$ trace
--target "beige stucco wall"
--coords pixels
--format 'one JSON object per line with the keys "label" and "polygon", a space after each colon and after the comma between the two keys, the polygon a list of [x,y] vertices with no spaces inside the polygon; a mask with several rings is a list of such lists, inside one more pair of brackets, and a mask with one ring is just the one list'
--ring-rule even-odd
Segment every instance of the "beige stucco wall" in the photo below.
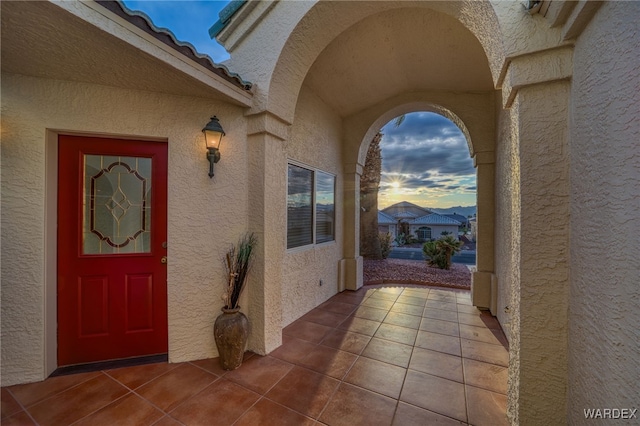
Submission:
{"label": "beige stucco wall", "polygon": [[495,193],[495,271],[498,282],[497,307],[497,316],[508,340],[512,342],[512,321],[517,319],[516,308],[519,304],[520,224],[520,165],[517,126],[517,105],[507,110],[502,109],[498,102],[497,109],[496,168]]}
{"label": "beige stucco wall", "polygon": [[569,312],[569,382],[567,417],[570,424],[584,424],[584,408],[638,408],[638,394],[640,378],[640,298],[637,226],[640,220],[640,69],[640,34],[638,30],[640,2],[605,2],[575,45],[572,95],[570,144],[571,164],[571,281]]}
{"label": "beige stucco wall", "polygon": [[[216,350],[212,335],[212,324],[222,305],[220,296],[225,278],[221,258],[227,248],[247,227],[247,163],[246,124],[241,108],[201,98],[174,96],[94,85],[2,74],[2,360],[2,385],[41,380],[55,367],[55,291],[56,137],[52,131],[121,136],[133,138],[151,138],[168,141],[168,282],[169,358],[174,362],[215,356]],[[221,146],[222,159],[216,166],[216,176],[212,180],[207,176],[208,164],[201,130],[212,114],[217,114],[227,134]]]}
{"label": "beige stucco wall", "polygon": [[282,327],[287,325],[338,292],[338,263],[342,256],[343,241],[341,237],[343,233],[342,194],[343,172],[341,154],[342,122],[308,87],[303,86],[298,102],[294,123],[291,127],[290,137],[286,145],[286,153],[289,160],[296,161],[314,168],[336,175],[335,208],[336,206],[335,230],[336,241],[316,245],[288,250],[284,258],[283,267],[282,298]]}

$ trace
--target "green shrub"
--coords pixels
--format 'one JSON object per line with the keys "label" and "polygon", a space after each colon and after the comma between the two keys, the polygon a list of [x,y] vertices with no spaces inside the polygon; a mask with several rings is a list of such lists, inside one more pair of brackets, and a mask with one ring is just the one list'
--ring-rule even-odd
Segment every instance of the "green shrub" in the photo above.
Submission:
{"label": "green shrub", "polygon": [[429,241],[423,245],[423,253],[427,259],[428,264],[431,266],[435,266],[441,269],[450,269],[452,256],[460,251],[463,243],[451,235],[447,235],[444,237],[434,241]]}
{"label": "green shrub", "polygon": [[401,233],[397,235],[394,241],[398,246],[402,246],[406,244],[406,237],[404,233]]}
{"label": "green shrub", "polygon": [[391,245],[391,234],[389,233],[379,233],[379,238],[382,258],[385,259],[387,258],[392,248]]}

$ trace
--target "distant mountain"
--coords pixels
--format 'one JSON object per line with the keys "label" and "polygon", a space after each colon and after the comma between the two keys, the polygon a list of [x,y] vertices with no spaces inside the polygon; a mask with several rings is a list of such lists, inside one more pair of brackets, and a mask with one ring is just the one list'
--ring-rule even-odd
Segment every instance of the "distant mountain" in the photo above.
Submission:
{"label": "distant mountain", "polygon": [[455,213],[467,217],[476,214],[476,206],[454,206],[456,207],[444,208],[427,208],[430,210],[437,213],[442,214],[451,214]]}

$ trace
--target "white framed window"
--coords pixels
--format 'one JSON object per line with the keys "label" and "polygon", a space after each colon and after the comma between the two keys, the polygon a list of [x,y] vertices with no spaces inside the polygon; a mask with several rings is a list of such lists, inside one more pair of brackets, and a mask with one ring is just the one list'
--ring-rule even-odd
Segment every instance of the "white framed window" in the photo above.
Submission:
{"label": "white framed window", "polygon": [[289,162],[288,166],[287,193],[287,249],[289,249],[328,242],[335,240],[335,176],[331,174],[305,166]]}

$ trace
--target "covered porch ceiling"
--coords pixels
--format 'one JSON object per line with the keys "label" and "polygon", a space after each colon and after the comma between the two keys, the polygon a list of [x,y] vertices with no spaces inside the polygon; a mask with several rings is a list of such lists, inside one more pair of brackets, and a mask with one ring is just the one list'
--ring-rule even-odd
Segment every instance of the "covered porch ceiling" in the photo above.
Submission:
{"label": "covered porch ceiling", "polygon": [[426,8],[408,7],[381,12],[360,21],[334,39],[318,57],[307,74],[305,82],[323,101],[343,116],[348,116],[399,94],[418,91],[469,92],[477,93],[493,91],[494,87],[487,58],[480,43],[471,32],[451,16]]}

